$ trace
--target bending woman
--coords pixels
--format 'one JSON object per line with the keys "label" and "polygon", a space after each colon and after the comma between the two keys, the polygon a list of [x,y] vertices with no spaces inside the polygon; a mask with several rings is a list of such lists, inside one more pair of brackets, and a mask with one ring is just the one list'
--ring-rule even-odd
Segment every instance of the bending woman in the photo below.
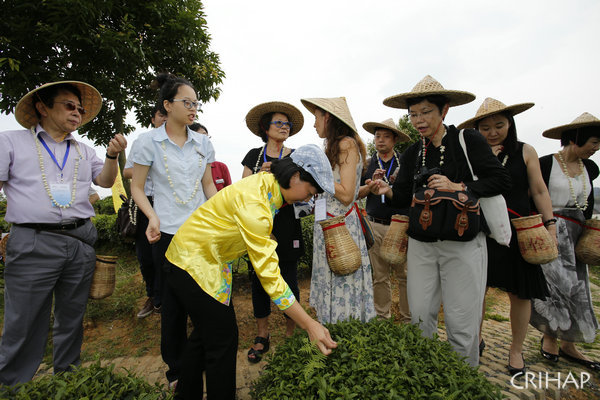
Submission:
{"label": "bending woman", "polygon": [[[541,214],[546,227],[551,235],[556,239],[556,227],[552,212],[552,207],[548,190],[542,178],[537,154],[533,147],[525,143],[518,141],[514,116],[532,107],[534,103],[525,103],[508,106],[495,99],[486,98],[473,118],[464,122],[458,128],[477,128],[510,174],[513,183],[512,190],[503,193],[511,218],[531,215],[530,197]],[[495,287],[507,292],[510,302],[510,318],[512,334],[512,341],[508,358],[508,370],[511,375],[524,374],[526,369],[522,351],[530,318],[532,298],[543,299],[549,294],[543,272],[540,266],[527,263],[521,255],[514,226],[512,228],[512,238],[509,247],[501,245],[491,238],[486,237],[488,254],[487,275],[487,287]],[[480,345],[480,356],[483,349],[481,338]]]}
{"label": "bending woman", "polygon": [[[582,232],[585,220],[592,217],[594,205],[593,181],[599,174],[598,166],[589,158],[600,148],[600,120],[585,112],[570,124],[557,127],[543,132],[544,137],[560,139],[563,149],[557,153],[540,158],[541,172],[549,190],[557,226],[559,257],[553,261],[542,266],[550,294],[545,300],[536,299],[532,304],[531,324],[543,333],[540,351],[543,357],[552,362],[558,362],[560,356],[596,371],[600,371],[600,362],[592,361],[575,347],[574,342],[594,343],[598,323],[593,310],[587,265],[576,259],[574,248]],[[561,340],[560,348],[557,339]]]}
{"label": "bending woman", "polygon": [[358,211],[354,203],[358,194],[366,152],[365,147],[357,132],[345,98],[323,98],[301,99],[303,104],[315,117],[315,128],[320,138],[325,139],[325,149],[335,180],[335,192],[323,195],[329,217],[346,215],[345,223],[351,235],[361,252],[361,265],[354,273],[343,276],[335,275],[328,266],[323,233],[319,223],[315,221],[313,245],[313,264],[310,293],[310,305],[316,309],[318,319],[323,323],[335,323],[352,317],[365,322],[375,317],[371,267],[368,252],[358,217]]}
{"label": "bending woman", "polygon": [[174,236],[166,254],[173,271],[168,278],[169,286],[177,289],[176,294],[190,316],[194,326],[183,360],[183,369],[176,391],[181,398],[200,399],[203,393],[202,370],[206,371],[207,392],[208,398],[234,399],[236,384],[236,358],[238,342],[238,330],[231,296],[232,280],[231,262],[247,253],[263,287],[275,304],[302,328],[307,330],[311,341],[315,342],[323,354],[329,354],[337,345],[331,338],[327,329],[309,317],[300,305],[281,275],[276,250],[277,242],[271,238],[274,217],[284,204],[305,201],[324,190],[329,193],[334,193],[333,177],[324,153],[315,144],[299,147],[289,158],[273,161],[271,166],[272,174],[264,172],[252,175],[225,188],[195,211]]}

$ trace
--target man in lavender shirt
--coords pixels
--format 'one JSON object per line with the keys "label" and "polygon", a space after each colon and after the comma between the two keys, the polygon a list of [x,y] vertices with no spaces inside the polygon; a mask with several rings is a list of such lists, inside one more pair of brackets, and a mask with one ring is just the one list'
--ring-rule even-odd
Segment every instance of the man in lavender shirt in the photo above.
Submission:
{"label": "man in lavender shirt", "polygon": [[6,251],[4,328],[0,345],[0,384],[12,385],[31,380],[42,360],[48,334],[52,302],[54,296],[53,357],[54,372],[66,371],[80,363],[80,353],[83,335],[82,323],[95,264],[94,243],[98,235],[90,219],[95,213],[87,195],[92,182],[101,187],[112,187],[118,168],[117,155],[126,148],[126,139],[119,133],[111,139],[107,149],[105,162],[98,158],[92,148],[75,140],[71,132],[94,118],[100,110],[102,99],[98,91],[86,83],[74,81],[63,81],[46,84],[26,94],[15,107],[15,119],[26,129],[0,132],[0,189],[4,190],[7,200],[6,221],[12,224]]}

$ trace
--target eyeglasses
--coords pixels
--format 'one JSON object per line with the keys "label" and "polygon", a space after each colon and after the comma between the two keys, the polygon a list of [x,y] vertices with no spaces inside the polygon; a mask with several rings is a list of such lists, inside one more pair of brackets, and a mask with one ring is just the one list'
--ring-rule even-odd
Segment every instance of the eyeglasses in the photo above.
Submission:
{"label": "eyeglasses", "polygon": [[63,104],[68,111],[73,111],[77,110],[80,115],[84,115],[86,114],[86,110],[82,107],[71,101],[55,101],[55,103],[59,103]]}
{"label": "eyeglasses", "polygon": [[277,128],[281,128],[286,127],[291,130],[293,125],[291,122],[290,122],[278,120],[270,122],[271,125],[275,125]]}
{"label": "eyeglasses", "polygon": [[408,113],[410,119],[415,120],[419,118],[420,117],[426,118],[430,117],[432,112],[433,112],[433,109],[430,110],[421,112],[422,113],[410,112]]}
{"label": "eyeglasses", "polygon": [[172,102],[174,102],[178,101],[183,102],[183,104],[186,109],[199,111],[201,109],[201,105],[200,103],[196,101],[192,101],[187,99],[173,99]]}

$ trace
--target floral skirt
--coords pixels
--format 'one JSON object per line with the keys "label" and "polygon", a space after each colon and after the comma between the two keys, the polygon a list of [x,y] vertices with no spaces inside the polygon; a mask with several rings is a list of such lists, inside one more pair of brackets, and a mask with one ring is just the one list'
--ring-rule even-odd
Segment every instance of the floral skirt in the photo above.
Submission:
{"label": "floral skirt", "polygon": [[[577,260],[575,256],[575,245],[584,228],[579,224],[559,217],[557,223],[558,246],[559,254],[558,258],[547,264],[541,264],[550,294],[545,300],[536,299],[532,301],[531,325],[547,335],[572,342],[593,342],[598,328],[598,323],[593,310],[587,265]],[[581,223],[585,221],[583,214],[580,210],[568,210],[564,209],[557,213]]]}

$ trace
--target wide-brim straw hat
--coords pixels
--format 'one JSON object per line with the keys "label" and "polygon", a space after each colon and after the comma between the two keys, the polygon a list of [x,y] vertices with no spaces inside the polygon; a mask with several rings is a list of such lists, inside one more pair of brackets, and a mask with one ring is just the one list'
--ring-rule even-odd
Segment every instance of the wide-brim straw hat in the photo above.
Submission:
{"label": "wide-brim straw hat", "polygon": [[410,141],[410,137],[406,134],[397,128],[395,123],[394,123],[393,119],[389,118],[384,121],[380,122],[367,122],[363,124],[363,128],[368,132],[374,135],[377,129],[386,129],[392,131],[398,138],[400,142],[405,142]]}
{"label": "wide-brim straw hat", "polygon": [[457,127],[458,129],[475,128],[477,122],[492,115],[501,113],[507,115],[514,116],[525,111],[534,106],[534,103],[521,103],[508,106],[498,100],[488,97],[483,102],[477,111],[474,117],[465,121]]}
{"label": "wide-brim straw hat", "polygon": [[470,92],[454,90],[446,90],[439,82],[429,75],[427,75],[409,92],[391,96],[385,99],[382,104],[393,108],[408,109],[407,99],[422,97],[434,95],[441,95],[447,98],[449,102],[449,106],[456,106],[468,103],[474,100],[476,96]]}
{"label": "wide-brim straw hat", "polygon": [[562,133],[569,130],[593,126],[600,127],[600,120],[594,116],[589,113],[585,112],[569,124],[563,125],[544,131],[542,135],[545,137],[555,139],[561,139]]}
{"label": "wide-brim straw hat", "polygon": [[287,115],[288,119],[292,124],[289,136],[292,136],[297,133],[302,129],[304,122],[304,118],[300,110],[294,106],[288,103],[279,101],[268,102],[262,103],[252,108],[247,114],[245,119],[247,126],[251,132],[258,136],[262,134],[259,124],[261,119],[265,114],[272,113],[281,113]]}
{"label": "wide-brim straw hat", "polygon": [[37,125],[40,121],[35,111],[33,95],[40,90],[54,85],[63,84],[70,84],[74,86],[80,91],[81,97],[81,105],[87,111],[82,117],[81,126],[92,120],[100,112],[102,105],[102,98],[98,90],[94,87],[84,82],[78,81],[59,81],[45,84],[31,91],[21,98],[15,109],[15,117],[18,123],[27,129]]}
{"label": "wide-brim straw hat", "polygon": [[313,114],[315,114],[315,110],[318,108],[328,112],[336,117],[358,134],[357,130],[347,104],[345,97],[339,97],[335,98],[313,98],[301,99],[302,104]]}

